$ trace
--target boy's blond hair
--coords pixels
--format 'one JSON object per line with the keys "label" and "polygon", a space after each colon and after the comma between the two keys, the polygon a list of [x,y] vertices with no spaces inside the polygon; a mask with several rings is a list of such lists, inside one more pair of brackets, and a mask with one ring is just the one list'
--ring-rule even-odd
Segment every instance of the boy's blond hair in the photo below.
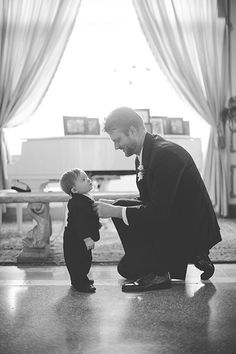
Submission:
{"label": "boy's blond hair", "polygon": [[82,171],[82,170],[78,168],[75,168],[65,172],[60,179],[60,185],[62,190],[67,194],[71,196],[72,195],[71,190],[73,187],[76,180],[80,175]]}

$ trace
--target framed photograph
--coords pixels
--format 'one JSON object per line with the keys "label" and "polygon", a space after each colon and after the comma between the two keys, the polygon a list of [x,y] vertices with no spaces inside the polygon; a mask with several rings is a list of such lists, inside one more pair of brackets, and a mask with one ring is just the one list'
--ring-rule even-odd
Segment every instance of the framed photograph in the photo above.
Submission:
{"label": "framed photograph", "polygon": [[235,198],[236,196],[236,165],[231,165],[230,170],[231,168],[231,176],[230,181],[231,179],[230,183],[231,181],[230,185],[231,183],[230,190],[230,196],[231,198]]}
{"label": "framed photograph", "polygon": [[178,135],[182,135],[184,134],[184,130],[183,119],[181,118],[169,118],[169,134]]}
{"label": "framed photograph", "polygon": [[230,152],[234,152],[232,153],[236,152],[236,131],[230,131]]}
{"label": "framed photograph", "polygon": [[152,134],[152,124],[150,123],[144,123],[145,127],[147,131],[148,132]]}
{"label": "framed photograph", "polygon": [[150,119],[150,120],[152,127],[152,133],[155,134],[164,135],[165,131],[164,130],[164,121],[166,117],[161,117],[155,116],[157,117],[152,116]]}
{"label": "framed photograph", "polygon": [[229,121],[229,128],[231,132],[236,132],[236,113],[235,111],[235,116],[233,120]]}
{"label": "framed photograph", "polygon": [[86,134],[86,117],[77,117],[63,116],[64,130],[64,134],[67,135],[73,135],[82,134]]}
{"label": "framed photograph", "polygon": [[135,112],[142,118],[144,123],[149,123],[150,121],[150,110],[148,109],[135,109]]}
{"label": "framed photograph", "polygon": [[184,135],[190,135],[190,122],[188,121],[183,121],[183,127]]}
{"label": "framed photograph", "polygon": [[86,120],[87,125],[86,130],[86,134],[93,135],[99,135],[100,133],[100,128],[99,119],[97,118],[87,118],[87,122]]}

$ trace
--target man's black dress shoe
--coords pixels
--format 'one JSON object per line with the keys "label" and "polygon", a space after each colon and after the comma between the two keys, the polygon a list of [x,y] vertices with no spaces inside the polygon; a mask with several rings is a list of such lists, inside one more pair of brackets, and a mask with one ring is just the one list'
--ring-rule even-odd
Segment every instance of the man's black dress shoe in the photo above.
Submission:
{"label": "man's black dress shoe", "polygon": [[72,285],[72,286],[75,290],[79,292],[89,293],[93,293],[97,290],[96,289],[93,284],[89,283],[87,284],[78,286]]}
{"label": "man's black dress shoe", "polygon": [[208,256],[209,255],[199,255],[201,256],[197,256],[195,262],[194,260],[194,264],[198,269],[203,271],[203,273],[201,275],[201,279],[203,280],[207,280],[213,276],[215,269],[214,264],[213,264]]}
{"label": "man's black dress shoe", "polygon": [[169,273],[166,274],[162,276],[156,275],[152,273],[149,274],[136,280],[137,281],[126,282],[122,287],[122,291],[125,292],[134,292],[147,291],[165,289],[170,288],[171,284],[170,276]]}

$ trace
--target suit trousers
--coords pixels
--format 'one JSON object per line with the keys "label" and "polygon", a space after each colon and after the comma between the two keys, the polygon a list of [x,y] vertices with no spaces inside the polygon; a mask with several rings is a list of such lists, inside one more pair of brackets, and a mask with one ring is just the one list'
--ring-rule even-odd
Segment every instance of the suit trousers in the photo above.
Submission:
{"label": "suit trousers", "polygon": [[65,261],[71,280],[71,284],[75,287],[80,286],[87,285],[89,280],[87,275],[91,267],[92,259],[92,254],[91,250],[87,250],[84,240],[79,238],[74,235],[69,234],[65,232],[64,235],[64,240],[63,244],[64,256]]}
{"label": "suit trousers", "polygon": [[[114,224],[119,236],[125,253],[118,265],[118,270],[119,274],[128,279],[136,279],[152,272],[159,275],[162,275],[169,271],[172,278],[181,279],[185,279],[188,262],[180,258],[177,262],[170,259],[168,249],[164,242],[162,242],[161,237],[158,233],[158,230],[152,230],[149,226],[144,224],[142,228],[138,228],[134,225],[126,225],[122,219],[112,218]],[[114,205],[125,206],[131,206],[142,205],[141,201],[135,199],[124,200],[126,199],[120,199],[115,202]]]}

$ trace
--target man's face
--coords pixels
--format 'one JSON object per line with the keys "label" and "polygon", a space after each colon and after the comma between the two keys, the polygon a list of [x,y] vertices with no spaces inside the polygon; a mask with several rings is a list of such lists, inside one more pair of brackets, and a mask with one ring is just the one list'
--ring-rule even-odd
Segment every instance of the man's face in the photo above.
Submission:
{"label": "man's face", "polygon": [[127,135],[119,129],[112,130],[114,131],[109,132],[109,135],[114,144],[115,150],[119,149],[123,151],[126,157],[132,156],[133,154],[137,154],[137,137],[135,133],[132,129],[129,130],[128,135]]}

